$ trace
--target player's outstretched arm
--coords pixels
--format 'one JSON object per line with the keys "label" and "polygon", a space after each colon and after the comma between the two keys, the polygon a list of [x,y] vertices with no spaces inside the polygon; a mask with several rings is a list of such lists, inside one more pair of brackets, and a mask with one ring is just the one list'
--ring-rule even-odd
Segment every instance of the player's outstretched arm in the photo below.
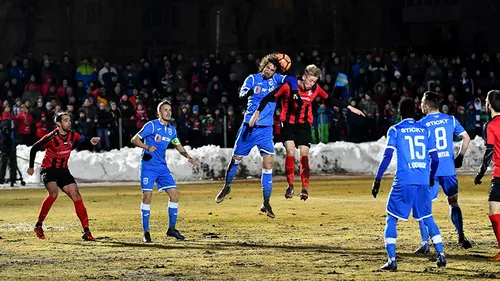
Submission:
{"label": "player's outstretched arm", "polygon": [[192,158],[181,144],[178,138],[175,138],[172,142],[175,146],[179,153],[187,159],[190,164],[195,165],[196,161],[194,158]]}
{"label": "player's outstretched arm", "polygon": [[378,169],[376,177],[372,186],[372,194],[375,199],[379,191],[380,185],[381,180],[383,175],[387,169],[392,159],[394,148],[390,146],[389,146],[385,149],[383,157]]}
{"label": "player's outstretched arm", "polygon": [[92,137],[92,138],[84,136],[85,135],[80,135],[80,137],[79,141],[83,143],[83,142],[87,142],[87,143],[92,145],[95,146],[100,142],[100,137]]}
{"label": "player's outstretched arm", "polygon": [[365,114],[360,110],[350,105],[346,102],[335,98],[333,94],[333,91],[331,94],[327,94],[322,88],[316,85],[319,89],[318,90],[318,95],[323,99],[324,99],[329,106],[333,105],[342,108],[346,108],[355,114],[365,117]]}
{"label": "player's outstretched arm", "polygon": [[34,164],[36,156],[36,153],[41,150],[44,144],[48,142],[46,136],[38,141],[32,146],[30,150],[29,165],[27,172],[30,176],[34,174]]}
{"label": "player's outstretched arm", "polygon": [[463,133],[459,135],[459,136],[462,140],[461,146],[458,154],[454,161],[455,167],[455,168],[459,168],[462,167],[464,155],[468,149],[470,142],[470,137],[466,131],[463,132]]}

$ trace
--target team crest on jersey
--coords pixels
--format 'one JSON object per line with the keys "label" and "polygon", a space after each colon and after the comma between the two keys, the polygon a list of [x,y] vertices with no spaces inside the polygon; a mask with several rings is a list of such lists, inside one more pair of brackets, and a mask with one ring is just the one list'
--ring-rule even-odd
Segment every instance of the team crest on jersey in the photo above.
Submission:
{"label": "team crest on jersey", "polygon": [[157,142],[161,142],[162,138],[163,137],[159,134],[156,134],[155,137],[155,141]]}
{"label": "team crest on jersey", "polygon": [[146,185],[148,184],[148,178],[143,178],[143,184]]}
{"label": "team crest on jersey", "polygon": [[172,134],[172,130],[169,126],[168,130],[168,134],[171,135]]}

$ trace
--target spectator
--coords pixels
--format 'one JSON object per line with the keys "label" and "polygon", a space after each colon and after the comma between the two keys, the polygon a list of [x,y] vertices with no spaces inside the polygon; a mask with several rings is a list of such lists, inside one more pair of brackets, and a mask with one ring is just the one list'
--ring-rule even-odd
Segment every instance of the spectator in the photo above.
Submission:
{"label": "spectator", "polygon": [[94,121],[96,124],[97,132],[97,136],[101,138],[101,142],[97,143],[97,150],[99,153],[102,149],[102,142],[104,142],[104,149],[108,151],[110,147],[109,132],[113,120],[112,115],[106,108],[104,103],[100,103]]}
{"label": "spectator", "polygon": [[78,81],[82,81],[83,82],[83,86],[89,85],[91,81],[95,81],[96,79],[96,73],[95,73],[93,68],[89,65],[89,61],[86,57],[85,59],[83,59],[79,67],[77,68],[76,73],[75,79]]}
{"label": "spectator", "polygon": [[38,120],[36,123],[36,141],[38,141],[39,140],[49,132],[51,128],[50,124],[47,120],[47,117],[45,113],[42,113],[40,117],[41,117],[39,122]]}
{"label": "spectator", "polygon": [[15,122],[17,130],[17,135],[19,139],[19,144],[24,144],[30,147],[33,143],[32,133],[33,119],[31,115],[27,110],[26,106],[25,105],[21,105],[21,112],[19,112],[16,116],[16,122]]}

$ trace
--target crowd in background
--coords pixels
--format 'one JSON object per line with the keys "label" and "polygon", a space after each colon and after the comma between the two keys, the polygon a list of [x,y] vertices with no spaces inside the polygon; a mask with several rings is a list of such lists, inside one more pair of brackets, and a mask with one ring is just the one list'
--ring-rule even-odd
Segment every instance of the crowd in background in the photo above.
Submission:
{"label": "crowd in background", "polygon": [[[87,58],[77,61],[67,52],[58,57],[47,53],[39,60],[31,54],[14,56],[7,64],[0,64],[0,99],[2,103],[2,119],[11,120],[15,130],[16,143],[30,145],[54,128],[53,115],[61,111],[67,111],[72,115],[73,129],[85,135],[102,137],[97,151],[120,148],[119,129],[123,138],[123,145],[128,146],[130,138],[149,120],[156,118],[156,104],[163,99],[169,99],[173,105],[173,123],[183,144],[195,147],[211,144],[232,147],[246,107],[246,100],[238,99],[238,91],[247,75],[257,72],[261,56],[266,54],[240,53],[233,51],[225,55],[217,56],[213,53],[195,58],[187,58],[180,54],[172,54],[150,60],[142,58],[137,62],[121,65],[95,58]],[[375,140],[383,136],[390,126],[399,120],[396,108],[401,97],[414,97],[417,116],[422,116],[420,109],[420,99],[426,90],[438,91],[442,98],[441,112],[455,116],[473,138],[482,134],[482,126],[487,119],[484,101],[488,90],[500,88],[500,54],[472,54],[450,57],[416,53],[411,51],[399,53],[387,52],[380,54],[367,53],[350,57],[335,53],[321,54],[317,50],[309,53],[289,54],[292,58],[291,72],[300,78],[306,65],[315,64],[322,69],[322,75],[318,83],[330,94],[362,110],[367,117],[358,116],[331,104],[318,102],[314,103],[313,143],[342,141],[361,142]],[[276,112],[274,128],[275,142],[280,140],[279,107]],[[348,75],[348,85],[336,84],[339,73]]]}

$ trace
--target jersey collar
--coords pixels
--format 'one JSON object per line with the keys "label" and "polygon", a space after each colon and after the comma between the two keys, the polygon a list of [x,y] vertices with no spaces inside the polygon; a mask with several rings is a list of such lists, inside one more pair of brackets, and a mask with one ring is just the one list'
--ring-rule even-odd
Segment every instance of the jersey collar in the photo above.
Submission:
{"label": "jersey collar", "polygon": [[168,128],[170,125],[168,122],[166,125],[161,122],[161,118],[159,118],[157,119],[160,124],[160,125],[164,126]]}

